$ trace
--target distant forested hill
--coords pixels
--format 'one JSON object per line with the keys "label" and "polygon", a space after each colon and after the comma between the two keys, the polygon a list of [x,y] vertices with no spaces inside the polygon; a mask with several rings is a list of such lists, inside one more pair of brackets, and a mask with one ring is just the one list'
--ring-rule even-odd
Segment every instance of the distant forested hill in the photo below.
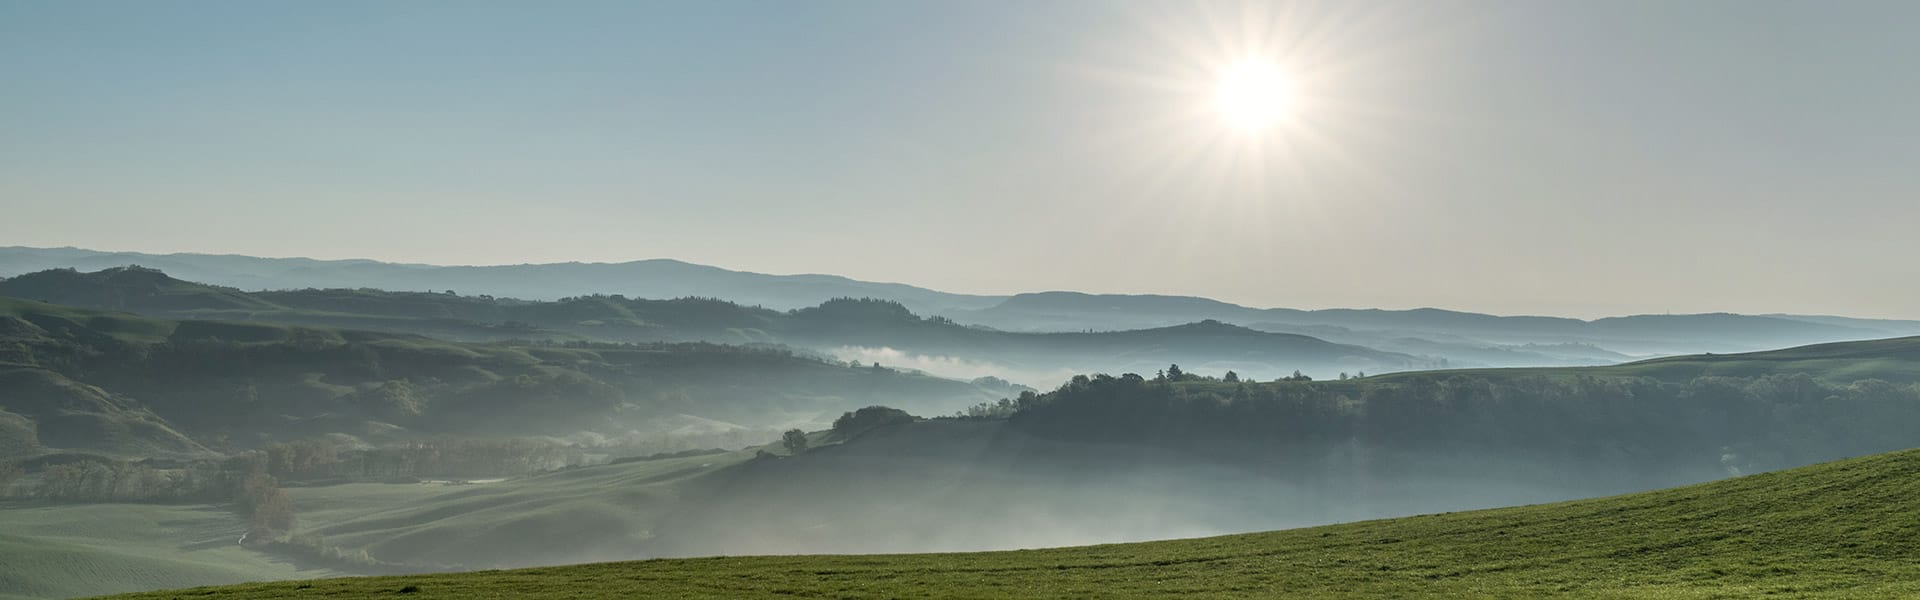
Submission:
{"label": "distant forested hill", "polygon": [[[971,418],[916,419],[878,410],[874,419],[847,418],[809,436],[810,448],[753,457],[751,451],[627,472],[622,464],[553,474],[483,492],[452,492],[344,521],[321,521],[318,533],[393,563],[509,566],[636,557],[730,554],[877,552],[1023,548],[1198,536],[1599,496],[1696,482],[1920,445],[1920,339],[1900,339],[1735,356],[1703,356],[1591,369],[1530,369],[1413,373],[1337,381],[1238,383],[1200,377],[1078,376],[1054,391],[981,406]],[[565,537],[540,537],[531,544],[506,543],[526,528],[548,529],[565,523]],[[543,506],[537,515],[511,508]],[[294,497],[328,497],[317,490]]]}
{"label": "distant forested hill", "polygon": [[[1490,315],[1428,308],[1408,310],[1348,309],[1304,310],[1282,308],[1256,309],[1202,298],[1146,295],[1100,295],[1065,292],[1019,294],[989,308],[960,310],[947,313],[957,320],[1012,330],[1059,330],[1151,327],[1211,318],[1263,330],[1302,333],[1334,340],[1405,352],[1424,345],[1429,352],[1446,353],[1497,348],[1539,355],[1534,357],[1513,357],[1539,366],[1610,363],[1549,362],[1556,358],[1583,359],[1584,352],[1567,353],[1550,345],[1574,343],[1642,355],[1754,350],[1803,344],[1920,334],[1920,321],[1875,320],[1779,315],[1696,314],[1692,315],[1642,315],[1586,320],[1557,317]],[[1455,361],[1466,365],[1480,362],[1469,359]],[[1494,366],[1516,366],[1508,361]]]}
{"label": "distant forested hill", "polygon": [[326,260],[195,254],[154,254],[62,248],[0,247],[0,278],[62,267],[90,271],[136,264],[169,272],[185,279],[250,290],[316,288],[370,288],[400,291],[431,291],[454,290],[464,293],[547,300],[591,294],[619,294],[646,298],[719,297],[747,305],[761,305],[783,310],[818,304],[835,297],[878,297],[897,301],[921,313],[991,306],[1001,297],[946,293],[901,284],[868,282],[830,275],[773,275],[730,270],[666,259],[611,263],[566,263],[488,266],[448,266],[390,263],[367,260]]}
{"label": "distant forested hill", "polygon": [[[571,469],[470,490],[400,491],[374,484],[289,489],[306,530],[342,552],[361,552],[386,568],[517,566],[634,557],[801,552],[886,552],[1011,548],[1183,537],[1548,501],[1644,490],[1920,444],[1920,337],[1823,345],[1752,354],[1690,356],[1605,367],[1414,372],[1326,381],[1235,381],[1180,372],[1075,376],[1054,391],[996,399],[1008,389],[793,357],[777,351],[701,345],[450,343],[415,336],[251,323],[164,320],[9,300],[0,361],[43,382],[6,390],[0,431],[28,437],[42,463],[56,459],[44,422],[124,433],[122,445],[94,451],[189,456],[286,438],[310,439],[265,448],[266,471],[295,481],[380,472],[373,460],[434,461],[432,453],[482,451],[490,447],[439,442],[316,458],[345,447],[339,432],[373,441],[577,431],[608,433],[671,415],[765,414],[937,398],[904,408],[926,415],[945,402],[980,402],[963,417],[918,420],[897,411],[867,410],[835,419],[798,446]],[[797,328],[896,318],[902,328],[940,326],[885,302],[851,302],[786,313]],[[14,389],[68,388],[24,397]]]}
{"label": "distant forested hill", "polygon": [[903,404],[938,413],[1008,394],[1008,389],[809,358],[781,349],[702,344],[456,343],[412,335],[257,323],[158,319],[0,298],[0,449],[11,455],[67,449],[135,456],[195,454],[211,447],[247,447],[275,440],[339,433],[377,441],[438,434],[499,436],[660,433],[698,417],[715,427],[766,428],[822,423],[849,409],[880,403]]}
{"label": "distant forested hill", "polygon": [[1026,547],[1190,536],[1587,497],[1650,489],[1920,446],[1920,337],[1727,356],[1698,356],[1598,368],[1418,372],[1340,381],[1236,383],[1198,377],[1083,376],[1049,393],[1023,396],[1009,406],[981,407],[982,418],[899,423],[787,460],[747,464],[700,480],[709,499],[692,503],[657,533],[662,554],[895,551]]}
{"label": "distant forested hill", "polygon": [[463,340],[549,339],[630,342],[697,341],[724,343],[782,343],[861,362],[884,362],[969,378],[990,375],[1048,385],[1075,372],[1145,370],[1177,362],[1193,368],[1271,378],[1299,371],[1328,377],[1343,371],[1379,372],[1443,366],[1445,361],[1326,341],[1304,335],[1258,331],[1212,321],[1132,331],[1052,333],[1007,332],[966,326],[944,318],[918,316],[902,304],[887,300],[841,298],[786,312],[706,298],[658,300],[596,295],[534,301],[457,294],[348,289],[307,289],[252,293],[179,280],[151,268],[121,267],[87,273],[64,269],[36,272],[0,281],[0,296],[47,300],[84,307],[128,311],[159,317],[248,321],[414,333]]}
{"label": "distant forested hill", "polygon": [[[1153,295],[1101,295],[1059,291],[1000,296],[956,294],[898,284],[866,282],[828,275],[764,275],[667,260],[469,267],[387,263],[368,260],[324,260],[217,255],[104,252],[80,249],[0,247],[0,278],[61,267],[92,271],[135,264],[162,270],[182,279],[247,290],[376,289],[397,292],[456,291],[464,297],[489,296],[542,300],[615,294],[631,298],[717,298],[745,306],[762,306],[781,311],[810,307],[835,298],[873,298],[897,302],[915,314],[1011,331],[1049,332],[1151,329],[1214,320],[1271,332],[1306,335],[1334,342],[1429,358],[1455,366],[1562,366],[1608,364],[1645,356],[1748,351],[1812,343],[1920,335],[1920,321],[1800,315],[1642,315],[1593,320],[1527,316],[1501,316],[1427,308],[1410,310],[1254,308],[1197,297]],[[483,335],[453,324],[435,334]]]}

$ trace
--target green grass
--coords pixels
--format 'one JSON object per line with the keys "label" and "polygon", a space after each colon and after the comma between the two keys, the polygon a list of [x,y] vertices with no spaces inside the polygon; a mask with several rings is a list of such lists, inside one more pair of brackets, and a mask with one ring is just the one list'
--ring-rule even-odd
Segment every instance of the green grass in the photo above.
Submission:
{"label": "green grass", "polygon": [[168,587],[332,576],[335,571],[302,568],[242,548],[236,544],[245,527],[232,512],[213,507],[116,504],[45,506],[0,504],[0,570],[0,598],[55,598],[114,593]]}
{"label": "green grass", "polygon": [[1116,597],[1469,598],[1564,597],[1627,599],[1756,598],[1887,598],[1920,595],[1920,514],[1911,504],[1920,494],[1920,451],[1907,451],[1675,489],[1564,503],[1394,519],[1259,534],[1044,550],[950,554],[742,557],[665,560],[452,574],[284,582],[129,595],[125,598],[374,598],[408,590],[411,598],[722,598],[796,596],[872,598],[923,597]]}

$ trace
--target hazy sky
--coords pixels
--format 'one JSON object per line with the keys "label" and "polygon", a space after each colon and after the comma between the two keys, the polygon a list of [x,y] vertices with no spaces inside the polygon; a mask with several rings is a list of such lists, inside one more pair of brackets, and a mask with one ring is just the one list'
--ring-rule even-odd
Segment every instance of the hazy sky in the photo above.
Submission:
{"label": "hazy sky", "polygon": [[[1643,312],[1786,311],[1920,318],[1920,34],[1920,2],[1419,2],[1382,5],[1094,2],[110,2],[0,1],[0,244],[479,264],[669,258],[765,272],[824,272],[966,292],[997,293],[1059,289],[1204,295],[1256,306],[1416,306],[1584,316]],[[1233,130],[1208,107],[1219,68],[1258,54],[1291,76],[1296,98],[1285,122],[1258,135]]]}

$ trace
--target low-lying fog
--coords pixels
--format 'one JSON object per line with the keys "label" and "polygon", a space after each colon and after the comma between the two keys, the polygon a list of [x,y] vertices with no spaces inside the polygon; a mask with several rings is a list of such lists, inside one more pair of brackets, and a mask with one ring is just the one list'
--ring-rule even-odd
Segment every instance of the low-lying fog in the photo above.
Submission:
{"label": "low-lying fog", "polygon": [[855,444],[821,447],[793,457],[763,457],[688,480],[667,497],[633,489],[571,506],[569,524],[540,515],[544,530],[507,511],[508,521],[461,533],[462,543],[425,547],[407,544],[419,554],[378,556],[394,562],[456,564],[470,568],[707,555],[930,552],[1021,549],[1191,537],[1282,529],[1369,519],[1557,501],[1664,487],[1726,476],[1726,471],[1702,466],[1646,471],[1625,468],[1620,460],[1597,460],[1583,467],[1541,464],[1525,457],[1393,455],[1356,446],[1287,461],[1248,454],[1242,459],[1207,457],[1152,446],[1042,439],[995,421],[948,420],[872,432]]}

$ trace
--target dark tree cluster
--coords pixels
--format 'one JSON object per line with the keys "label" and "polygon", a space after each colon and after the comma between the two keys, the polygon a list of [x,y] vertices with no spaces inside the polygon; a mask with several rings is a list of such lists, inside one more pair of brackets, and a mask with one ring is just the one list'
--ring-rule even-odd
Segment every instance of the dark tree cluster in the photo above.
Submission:
{"label": "dark tree cluster", "polygon": [[903,410],[881,406],[871,406],[845,413],[834,421],[831,430],[835,435],[844,438],[849,438],[873,429],[901,423],[909,423],[918,419]]}
{"label": "dark tree cluster", "polygon": [[1437,373],[1428,375],[1338,382],[1283,381],[1260,385],[1146,380],[1137,375],[1076,377],[1057,390],[1017,404],[1013,424],[1067,437],[1139,440],[1171,445],[1282,449],[1286,452],[1311,452],[1354,444],[1411,453],[1470,452],[1560,460],[1569,464],[1588,460],[1616,460],[1626,464],[1690,465],[1734,472],[1751,472],[1920,446],[1920,386],[1865,380],[1844,384],[1820,381],[1803,374],[1741,378],[1710,376],[1679,382],[1624,376],[1511,377]]}
{"label": "dark tree cluster", "polygon": [[807,450],[809,445],[809,441],[804,431],[797,429],[793,429],[785,432],[782,439],[782,444],[789,454],[799,454]]}

